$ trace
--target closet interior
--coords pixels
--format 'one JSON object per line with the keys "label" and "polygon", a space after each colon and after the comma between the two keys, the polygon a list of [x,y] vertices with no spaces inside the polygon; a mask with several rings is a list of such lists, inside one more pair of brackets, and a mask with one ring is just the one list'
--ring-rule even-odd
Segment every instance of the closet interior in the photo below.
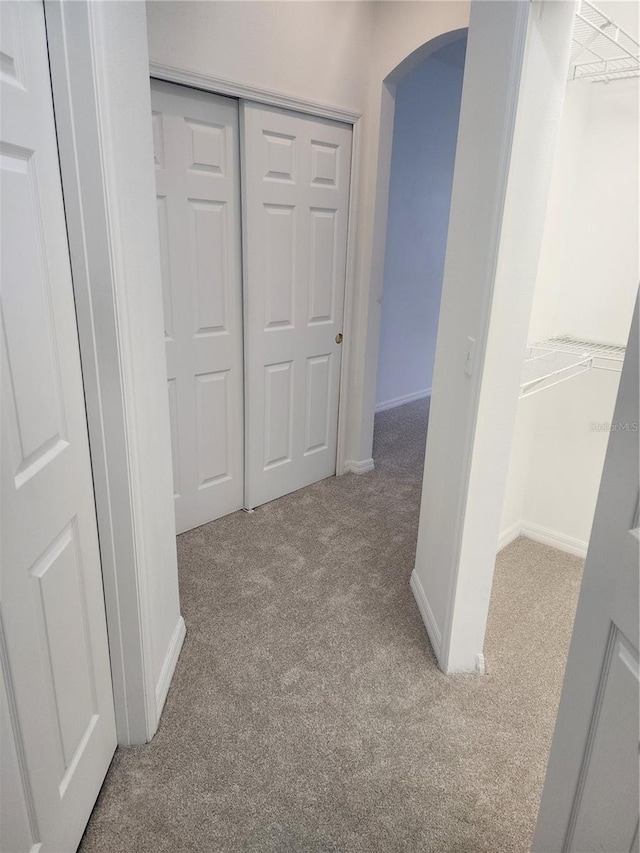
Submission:
{"label": "closet interior", "polygon": [[555,161],[526,352],[502,518],[499,548],[521,534],[584,558],[586,553],[609,434],[614,429],[634,429],[634,425],[611,423],[639,279],[638,210],[638,44],[631,34],[639,28],[637,4],[606,2],[597,7],[583,1],[576,15],[570,70]]}

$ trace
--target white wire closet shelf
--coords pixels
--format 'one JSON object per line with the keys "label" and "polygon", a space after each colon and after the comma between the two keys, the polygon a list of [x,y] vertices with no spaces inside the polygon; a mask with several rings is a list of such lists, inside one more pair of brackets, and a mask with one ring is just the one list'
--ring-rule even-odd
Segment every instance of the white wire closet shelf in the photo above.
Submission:
{"label": "white wire closet shelf", "polygon": [[593,82],[604,82],[640,76],[640,45],[636,39],[595,6],[587,0],[582,0],[576,13],[572,43],[570,79],[589,79]]}
{"label": "white wire closet shelf", "polygon": [[570,336],[556,336],[528,346],[523,366],[519,397],[523,398],[547,389],[592,369],[599,369],[620,372],[626,347],[578,339]]}

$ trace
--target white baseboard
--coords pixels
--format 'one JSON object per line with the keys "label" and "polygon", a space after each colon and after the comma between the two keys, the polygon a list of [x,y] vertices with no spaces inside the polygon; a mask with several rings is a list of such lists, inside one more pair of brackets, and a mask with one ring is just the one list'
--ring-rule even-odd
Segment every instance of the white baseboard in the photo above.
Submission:
{"label": "white baseboard", "polygon": [[377,413],[403,405],[407,403],[422,399],[431,395],[431,388],[427,388],[416,392],[399,397],[387,400],[376,404],[375,411]]}
{"label": "white baseboard", "polygon": [[440,661],[441,645],[441,634],[436,622],[420,581],[414,569],[411,575],[410,585],[428,635],[429,639],[437,660]]}
{"label": "white baseboard", "polygon": [[520,536],[521,534],[522,521],[517,521],[501,533],[498,540],[498,544],[497,548],[498,552]]}
{"label": "white baseboard", "polygon": [[372,457],[361,461],[348,461],[345,465],[346,472],[350,472],[356,474],[363,474],[374,470],[374,461]]}
{"label": "white baseboard", "polygon": [[508,527],[499,537],[497,550],[500,551],[518,537],[522,536],[584,559],[587,553],[588,543],[560,532],[525,520],[521,520]]}
{"label": "white baseboard", "polygon": [[173,633],[156,687],[156,705],[157,717],[159,721],[165,703],[169,688],[182,647],[186,634],[186,628],[184,620],[182,616],[180,616]]}
{"label": "white baseboard", "polygon": [[587,552],[588,544],[589,543],[531,522],[522,521],[520,527],[520,535],[570,554],[585,559]]}

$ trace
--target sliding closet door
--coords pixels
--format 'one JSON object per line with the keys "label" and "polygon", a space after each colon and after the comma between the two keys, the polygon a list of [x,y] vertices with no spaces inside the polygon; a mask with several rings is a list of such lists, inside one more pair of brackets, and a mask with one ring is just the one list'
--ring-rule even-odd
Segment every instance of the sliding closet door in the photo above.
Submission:
{"label": "sliding closet door", "polygon": [[152,81],[152,108],[163,291],[177,533],[180,533],[243,507],[243,380],[238,103],[233,100],[167,83]]}
{"label": "sliding closet door", "polygon": [[243,103],[243,222],[245,249],[246,429],[246,505],[259,505],[335,473],[342,326],[345,280],[351,146],[350,126],[250,103]]}

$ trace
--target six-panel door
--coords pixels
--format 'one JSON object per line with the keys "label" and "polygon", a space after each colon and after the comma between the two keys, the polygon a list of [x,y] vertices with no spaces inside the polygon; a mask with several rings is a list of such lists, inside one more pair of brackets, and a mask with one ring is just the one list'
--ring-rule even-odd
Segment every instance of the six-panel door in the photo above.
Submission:
{"label": "six-panel door", "polygon": [[178,534],[243,507],[243,380],[238,101],[152,80],[152,116],[156,172],[158,222],[159,226],[173,460],[176,524]]}
{"label": "six-panel door", "polygon": [[1,731],[0,850],[75,851],[116,746],[114,714],[92,480],[74,304],[61,190],[42,3],[4,3],[0,3],[2,133],[0,141],[2,254],[0,286],[0,340],[2,417],[0,617],[1,701]]}
{"label": "six-panel door", "polygon": [[242,156],[245,307],[246,443],[246,506],[257,506],[335,473],[344,293],[345,280],[352,128],[344,124],[246,102],[241,105],[244,147]]}

